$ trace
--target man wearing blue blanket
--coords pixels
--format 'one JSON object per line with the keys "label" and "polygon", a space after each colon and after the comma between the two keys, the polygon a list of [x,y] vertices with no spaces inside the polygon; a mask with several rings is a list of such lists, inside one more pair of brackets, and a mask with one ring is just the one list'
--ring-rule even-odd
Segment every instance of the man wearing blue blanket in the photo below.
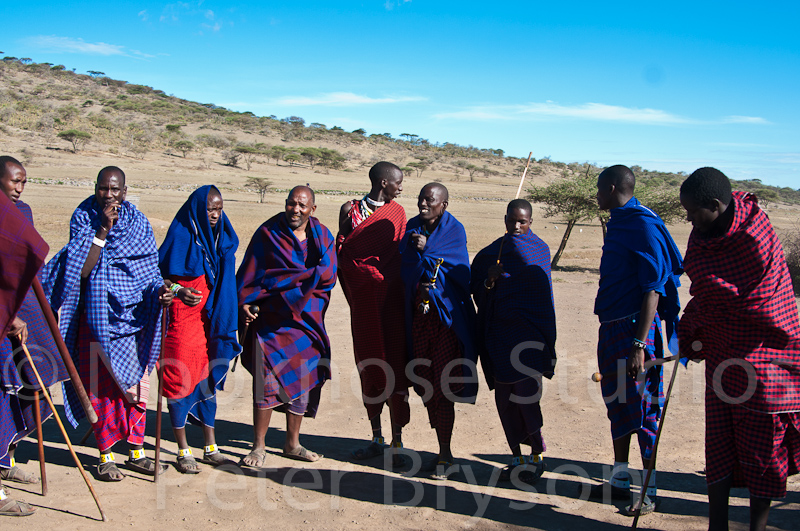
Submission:
{"label": "man wearing blue blanket", "polygon": [[474,347],[475,313],[469,292],[470,272],[465,230],[462,224],[446,210],[449,200],[447,188],[438,183],[430,183],[421,190],[418,200],[419,215],[410,220],[400,247],[406,307],[406,330],[411,360],[406,371],[427,409],[431,426],[436,431],[439,448],[439,454],[423,466],[423,470],[432,472],[431,479],[445,479],[456,470],[450,444],[455,420],[454,402],[474,403],[477,392],[476,366],[477,354]]}
{"label": "man wearing blue blanket", "polygon": [[[627,166],[617,165],[606,169],[597,178],[597,201],[601,210],[611,210],[600,266],[600,282],[594,309],[600,321],[598,349],[599,372],[603,375],[601,386],[611,425],[615,462],[608,482],[591,488],[590,498],[630,499],[631,478],[627,468],[631,436],[636,433],[645,470],[649,466],[655,442],[663,397],[662,366],[651,367],[642,377],[645,361],[664,357],[664,343],[677,348],[676,328],[680,307],[677,290],[682,269],[682,257],[660,217],[634,197],[635,176]],[[656,507],[655,467],[645,493],[641,514],[653,512]],[[660,320],[666,321],[666,341],[661,335]],[[633,504],[624,511],[630,515],[634,515]]]}
{"label": "man wearing blue blanket", "polygon": [[[471,267],[471,290],[478,309],[477,348],[488,386],[495,391],[496,406],[513,457],[510,465],[502,470],[499,480],[508,481],[517,478],[531,484],[540,478],[545,468],[541,455],[546,448],[541,432],[543,420],[540,404],[542,375],[552,379],[556,361],[556,323],[550,274],[550,248],[530,230],[532,211],[531,203],[521,198],[509,203],[505,218],[506,234],[478,253]],[[531,446],[531,456],[522,456],[521,444]]]}

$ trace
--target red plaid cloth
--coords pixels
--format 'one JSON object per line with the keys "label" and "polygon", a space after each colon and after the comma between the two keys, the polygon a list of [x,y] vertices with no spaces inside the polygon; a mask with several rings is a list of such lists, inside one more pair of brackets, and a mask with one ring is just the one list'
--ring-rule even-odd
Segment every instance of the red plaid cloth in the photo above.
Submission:
{"label": "red plaid cloth", "polygon": [[[443,408],[438,406],[440,402],[452,402],[443,391],[442,386],[446,368],[450,378],[459,378],[464,376],[460,362],[447,366],[462,357],[457,337],[454,331],[442,323],[436,311],[429,311],[427,315],[415,310],[412,323],[413,345],[415,356],[413,373],[415,390],[422,398],[427,409],[432,428],[448,423],[448,418],[438,418],[442,415],[448,416],[452,406]],[[448,383],[450,393],[457,394],[463,387],[463,383]],[[415,307],[419,306],[421,299],[417,297]]]}
{"label": "red plaid cloth", "polygon": [[[726,234],[717,238],[705,239],[695,230],[690,236],[685,259],[685,270],[692,282],[690,292],[693,297],[686,307],[678,329],[682,355],[706,360],[706,383],[713,388],[715,372],[720,379],[720,396],[739,397],[746,394],[752,376],[756,378],[752,396],[742,404],[752,410],[770,414],[800,411],[800,323],[790,277],[780,242],[765,213],[758,207],[756,196],[734,191],[731,205],[735,210],[733,222]],[[795,365],[794,371],[769,363],[776,358],[783,359]],[[717,371],[720,364],[735,358],[736,365]]]}
{"label": "red plaid cloth", "polygon": [[800,413],[787,413],[771,415],[753,412],[742,407],[725,403],[717,397],[711,388],[706,389],[706,479],[708,484],[713,484],[733,475],[733,487],[748,487],[751,496],[773,499],[782,498],[786,495],[787,476],[797,474],[800,467]]}
{"label": "red plaid cloth", "polygon": [[387,398],[392,402],[393,422],[403,427],[410,421],[410,411],[407,401],[409,383],[405,375],[406,351],[403,283],[400,274],[401,257],[399,253],[399,243],[405,233],[406,221],[405,209],[396,202],[386,203],[365,219],[360,218],[359,200],[354,200],[350,211],[351,221],[354,227],[351,233],[337,238],[338,270],[340,283],[350,306],[353,347],[362,385],[362,395],[369,419],[379,415]]}
{"label": "red plaid cloth", "polygon": [[734,208],[734,220],[725,235],[705,240],[696,230],[691,233],[685,258],[685,270],[692,282],[690,293],[693,297],[688,304],[678,327],[682,355],[706,361],[706,434],[707,480],[711,484],[734,474],[735,485],[748,485],[752,495],[769,498],[782,497],[785,493],[786,475],[796,473],[800,459],[800,438],[797,431],[800,406],[800,369],[790,370],[770,363],[774,358],[785,360],[800,368],[800,321],[781,244],[765,213],[758,207],[756,196],[735,191],[729,208]]}
{"label": "red plaid cloth", "polygon": [[116,442],[125,439],[132,445],[142,445],[144,440],[146,413],[146,402],[130,403],[127,399],[101,359],[91,360],[91,344],[95,343],[98,349],[100,345],[93,336],[85,314],[81,314],[79,337],[79,360],[78,369],[80,377],[99,419],[93,427],[98,449],[102,452],[110,450]]}

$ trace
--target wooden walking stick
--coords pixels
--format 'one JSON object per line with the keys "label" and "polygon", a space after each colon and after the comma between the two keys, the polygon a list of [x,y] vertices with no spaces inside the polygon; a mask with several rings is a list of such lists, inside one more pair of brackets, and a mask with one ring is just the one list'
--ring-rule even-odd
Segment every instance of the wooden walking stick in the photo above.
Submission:
{"label": "wooden walking stick", "polygon": [[[679,367],[676,361],[671,377],[659,423],[657,432],[646,475],[643,481],[639,497],[635,504],[636,505],[632,529],[637,529],[638,521],[640,517],[643,501],[646,494],[646,490],[655,465],[659,441],[662,434],[664,422],[672,390],[675,382]],[[679,359],[679,354],[671,357],[677,360]]]}
{"label": "wooden walking stick", "polygon": [[[167,318],[167,308],[162,308],[161,325],[161,343],[157,375],[158,373],[158,398],[157,407],[156,430],[155,457],[154,483],[157,483],[160,473],[160,457],[161,435],[162,414],[163,402],[163,376],[164,364],[163,360],[164,354],[164,345],[166,336]],[[165,285],[169,282],[171,285],[171,281],[166,280]]]}
{"label": "wooden walking stick", "polygon": [[47,480],[46,475],[43,439],[42,420],[41,416],[39,390],[34,390],[34,411],[37,433],[37,439],[38,453],[40,465],[40,473],[42,488],[42,496],[46,496],[48,491]]}
{"label": "wooden walking stick", "polygon": [[[245,323],[243,329],[242,333],[240,337],[240,342],[243,346],[248,331],[249,323]],[[257,317],[257,316],[260,311],[259,305],[252,304],[254,305],[250,305],[250,312]],[[238,355],[234,360],[233,366],[232,367],[231,372],[235,372],[239,359]]]}
{"label": "wooden walking stick", "polygon": [[[45,398],[53,413],[53,415],[68,446],[70,452],[76,465],[92,495],[102,518],[102,522],[108,520],[103,510],[98,497],[92,485],[90,480],[79,459],[70,440],[65,428],[57,412],[49,393],[42,380],[30,354],[26,346],[23,343],[22,348],[41,388]],[[38,279],[34,281],[38,284]]]}
{"label": "wooden walking stick", "polygon": [[[526,176],[532,156],[532,152],[529,152],[529,154],[525,168],[522,175],[518,189],[515,196],[515,200],[519,198]],[[497,259],[497,264],[500,264],[500,259],[502,252],[503,245],[505,238],[501,240],[500,248]],[[506,230],[506,234],[508,233]]]}
{"label": "wooden walking stick", "polygon": [[64,341],[60,333],[59,327],[49,302],[46,297],[44,291],[38,278],[34,277],[32,286],[56,345],[69,376],[74,389],[90,423],[94,425],[98,422],[98,417],[92,405]]}

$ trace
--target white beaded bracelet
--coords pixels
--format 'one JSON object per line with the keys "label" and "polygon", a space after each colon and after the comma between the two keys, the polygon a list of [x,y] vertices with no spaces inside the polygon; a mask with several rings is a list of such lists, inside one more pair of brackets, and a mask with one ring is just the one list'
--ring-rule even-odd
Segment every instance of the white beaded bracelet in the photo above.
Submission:
{"label": "white beaded bracelet", "polygon": [[105,247],[106,243],[106,241],[96,237],[94,237],[92,243],[97,246],[101,248]]}

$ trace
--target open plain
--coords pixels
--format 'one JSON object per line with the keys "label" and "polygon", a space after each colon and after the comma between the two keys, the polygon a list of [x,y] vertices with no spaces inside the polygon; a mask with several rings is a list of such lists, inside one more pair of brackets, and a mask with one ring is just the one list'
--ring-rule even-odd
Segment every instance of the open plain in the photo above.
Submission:
{"label": "open plain", "polygon": [[[553,281],[558,325],[558,364],[555,377],[544,385],[543,403],[547,472],[533,490],[497,483],[498,470],[511,460],[491,394],[483,384],[476,405],[457,405],[453,447],[461,472],[448,482],[434,482],[409,469],[395,473],[378,460],[357,462],[349,458],[352,449],[366,444],[369,434],[353,359],[348,306],[339,287],[334,291],[326,322],[333,348],[333,380],[324,387],[319,415],[303,423],[301,443],[326,457],[313,464],[299,464],[279,456],[285,427],[281,415],[276,416],[267,438],[269,454],[263,470],[229,467],[215,470],[203,464],[200,475],[181,475],[172,466],[155,486],[150,479],[131,472],[122,483],[93,482],[110,521],[104,525],[52,419],[45,424],[48,497],[40,497],[37,487],[5,483],[9,493],[40,508],[33,517],[2,520],[2,529],[259,529],[396,530],[427,529],[585,529],[602,531],[630,526],[633,520],[619,513],[624,504],[606,505],[585,500],[585,486],[598,482],[612,461],[610,429],[598,387],[588,379],[596,369],[597,318],[592,314],[603,237],[598,223],[577,224]],[[282,207],[286,189],[306,182],[319,191],[316,216],[334,232],[340,203],[368,190],[367,168],[340,172],[258,163],[251,172],[157,152],[138,159],[88,149],[76,154],[16,138],[0,138],[0,153],[16,155],[25,147],[32,160],[26,166],[29,181],[22,198],[32,206],[37,227],[55,253],[68,240],[70,214],[81,200],[93,193],[94,176],[103,165],[118,165],[128,173],[128,196],[149,218],[160,244],[172,218],[191,190],[202,184],[215,184],[222,190],[226,211],[241,240],[237,257],[241,259],[253,230]],[[658,456],[659,511],[640,520],[640,528],[676,531],[707,528],[704,470],[703,366],[680,367],[667,416]],[[438,178],[451,190],[449,211],[465,224],[471,255],[504,233],[502,221],[506,202],[514,197],[519,177],[497,176],[475,182],[453,181],[453,175],[429,170],[421,178],[407,177],[401,202],[410,218],[416,214],[416,194],[425,183]],[[251,431],[250,376],[241,368],[230,375],[226,389],[219,397],[217,438],[223,452],[236,461],[248,453]],[[412,420],[403,435],[406,448],[423,459],[431,457],[437,446],[420,399],[412,393]],[[800,477],[790,478],[788,498],[773,505],[769,529],[800,529]],[[536,208],[532,228],[555,251],[564,232],[561,220],[543,218]],[[797,208],[772,204],[769,214],[781,233],[797,225]],[[747,529],[747,491],[735,490],[732,497],[732,529]],[[248,175],[269,176],[275,190],[267,194],[263,205],[245,183]],[[27,471],[38,471],[35,442],[30,438],[21,444],[16,459]],[[165,415],[162,434],[162,461],[173,464],[177,450]],[[91,440],[76,449],[85,468],[93,472],[98,457]],[[156,400],[150,397],[146,447],[152,457]],[[670,227],[679,247],[684,250],[691,226],[681,222]],[[202,438],[199,429],[188,428],[189,440],[197,450]],[[88,427],[85,421],[69,434],[76,445]],[[686,278],[680,294],[684,305],[689,298]],[[630,467],[642,469],[636,449]],[[58,401],[62,391],[53,388]]]}

